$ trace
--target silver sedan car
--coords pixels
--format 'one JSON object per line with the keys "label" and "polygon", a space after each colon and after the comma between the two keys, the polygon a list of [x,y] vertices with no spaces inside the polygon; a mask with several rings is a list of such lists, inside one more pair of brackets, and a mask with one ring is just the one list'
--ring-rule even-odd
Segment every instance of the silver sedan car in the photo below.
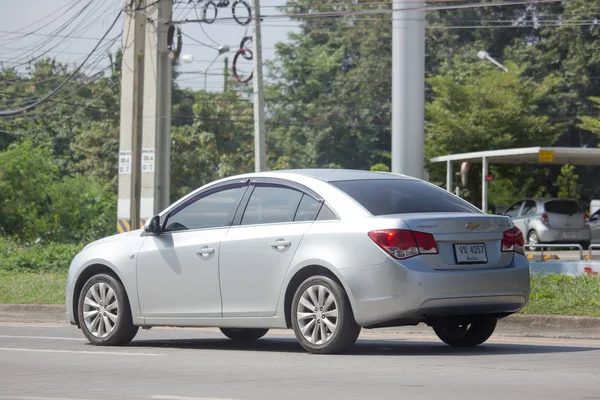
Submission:
{"label": "silver sedan car", "polygon": [[132,340],[141,326],[219,327],[224,335],[234,340],[257,340],[273,328],[292,328],[301,345],[310,353],[333,353],[345,351],[355,343],[361,329],[427,323],[443,342],[453,346],[475,346],[489,339],[499,319],[518,311],[527,303],[530,287],[529,263],[523,252],[524,238],[508,217],[488,215],[450,193],[424,181],[390,173],[319,169],[266,172],[229,177],[199,188],[148,221],[143,229],[112,236],[89,244],[73,259],[67,278],[66,303],[68,320],[77,325],[93,345],[124,345]]}

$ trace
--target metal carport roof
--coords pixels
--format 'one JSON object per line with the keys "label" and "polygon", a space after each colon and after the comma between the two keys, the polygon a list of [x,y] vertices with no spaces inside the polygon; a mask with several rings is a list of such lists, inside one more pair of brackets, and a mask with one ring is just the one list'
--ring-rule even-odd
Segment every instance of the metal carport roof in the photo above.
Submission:
{"label": "metal carport roof", "polygon": [[549,147],[531,147],[527,148],[521,148],[483,151],[448,155],[431,158],[431,162],[447,162],[447,183],[446,187],[448,191],[452,191],[452,162],[460,162],[467,161],[473,163],[483,163],[482,182],[482,210],[487,213],[488,204],[487,199],[487,187],[488,183],[485,178],[488,174],[488,167],[490,163],[495,164],[517,164],[563,165],[568,164],[577,165],[600,166],[600,148]]}

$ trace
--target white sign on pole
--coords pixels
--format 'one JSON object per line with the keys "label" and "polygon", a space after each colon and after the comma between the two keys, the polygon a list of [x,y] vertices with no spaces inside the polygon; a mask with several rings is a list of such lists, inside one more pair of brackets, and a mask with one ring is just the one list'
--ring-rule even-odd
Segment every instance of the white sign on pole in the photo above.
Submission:
{"label": "white sign on pole", "polygon": [[155,170],[155,149],[153,148],[142,149],[142,173],[153,173]]}
{"label": "white sign on pole", "polygon": [[130,151],[120,151],[119,154],[119,174],[123,174],[123,175],[132,173],[132,152]]}

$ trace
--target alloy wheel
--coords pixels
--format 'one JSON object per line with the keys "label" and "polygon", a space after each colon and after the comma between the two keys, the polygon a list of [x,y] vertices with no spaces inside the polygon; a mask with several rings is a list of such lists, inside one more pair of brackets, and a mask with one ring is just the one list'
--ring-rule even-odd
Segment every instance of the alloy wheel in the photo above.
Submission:
{"label": "alloy wheel", "polygon": [[85,324],[88,330],[94,337],[101,338],[107,338],[114,330],[118,321],[118,300],[114,290],[106,282],[97,282],[91,286],[85,294],[83,314]]}
{"label": "alloy wheel", "polygon": [[337,303],[333,294],[329,289],[321,285],[314,285],[308,287],[302,294],[299,303],[296,316],[299,328],[304,338],[310,343],[316,345],[321,345],[327,343],[333,336],[337,329],[338,317],[338,308]]}

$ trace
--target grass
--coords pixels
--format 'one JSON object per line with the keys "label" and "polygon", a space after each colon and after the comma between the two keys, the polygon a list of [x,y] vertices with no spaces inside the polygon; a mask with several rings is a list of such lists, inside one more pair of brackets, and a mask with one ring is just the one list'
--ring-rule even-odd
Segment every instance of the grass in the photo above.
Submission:
{"label": "grass", "polygon": [[10,271],[4,271],[0,270],[0,303],[7,304],[64,304],[66,273],[57,272],[53,273],[20,272]]}
{"label": "grass", "polygon": [[545,276],[532,276],[530,301],[526,308],[520,312],[526,314],[551,315],[588,316],[600,317],[600,277],[587,275],[578,277],[573,277],[557,275],[549,275]]}
{"label": "grass", "polygon": [[[530,302],[521,313],[526,314],[551,315],[591,316],[600,317],[600,276],[588,276],[574,277],[551,275],[549,276],[536,276],[532,277]],[[0,303],[25,304],[64,304],[64,297],[66,273],[62,272],[49,272],[45,273],[23,272],[0,270]]]}

